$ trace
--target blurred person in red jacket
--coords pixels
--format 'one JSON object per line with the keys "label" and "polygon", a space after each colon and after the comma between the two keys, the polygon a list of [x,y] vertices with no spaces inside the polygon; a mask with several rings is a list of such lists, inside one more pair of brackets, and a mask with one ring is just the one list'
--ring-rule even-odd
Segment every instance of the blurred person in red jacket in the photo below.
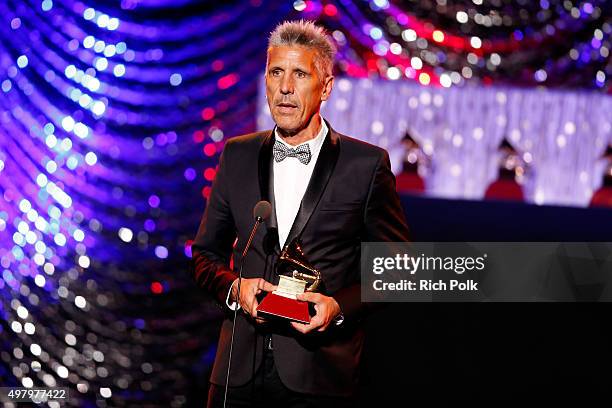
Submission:
{"label": "blurred person in red jacket", "polygon": [[604,154],[604,158],[608,160],[608,164],[604,173],[601,187],[593,194],[590,204],[590,207],[612,207],[612,144],[608,146],[608,148]]}
{"label": "blurred person in red jacket", "polygon": [[521,185],[517,182],[517,178],[523,175],[524,169],[524,163],[514,148],[504,139],[499,147],[501,157],[498,175],[498,179],[489,185],[485,193],[485,200],[525,201]]}

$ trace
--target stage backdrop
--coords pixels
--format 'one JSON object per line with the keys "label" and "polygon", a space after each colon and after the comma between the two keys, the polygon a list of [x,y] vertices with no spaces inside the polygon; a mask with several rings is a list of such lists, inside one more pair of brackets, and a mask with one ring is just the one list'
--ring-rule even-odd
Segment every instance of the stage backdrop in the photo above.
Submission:
{"label": "stage backdrop", "polygon": [[[594,191],[600,186],[606,163],[601,157],[608,144],[612,142],[612,97],[596,92],[472,86],[461,88],[424,87],[414,83],[348,78],[337,78],[331,99],[323,107],[323,116],[328,119],[335,130],[383,147],[389,151],[394,172],[400,172],[405,152],[400,140],[408,130],[431,159],[425,173],[427,193],[433,196],[452,198],[481,199],[490,183],[497,178],[499,159],[498,146],[505,137],[522,156],[527,168],[524,178],[525,199],[531,203],[579,206],[587,206]],[[265,98],[263,83],[260,88],[258,126],[262,129],[272,128],[273,124]]]}

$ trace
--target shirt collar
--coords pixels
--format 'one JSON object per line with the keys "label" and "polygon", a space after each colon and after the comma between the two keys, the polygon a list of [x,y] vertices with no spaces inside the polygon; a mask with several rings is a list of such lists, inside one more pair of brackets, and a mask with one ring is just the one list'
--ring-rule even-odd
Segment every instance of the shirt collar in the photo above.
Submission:
{"label": "shirt collar", "polygon": [[275,140],[276,140],[284,144],[288,147],[293,148],[297,148],[297,147],[305,144],[309,144],[312,153],[319,151],[323,143],[328,132],[328,128],[324,119],[321,116],[321,128],[319,132],[315,138],[302,143],[296,146],[292,146],[283,140],[278,133],[278,128],[276,127],[274,128]]}

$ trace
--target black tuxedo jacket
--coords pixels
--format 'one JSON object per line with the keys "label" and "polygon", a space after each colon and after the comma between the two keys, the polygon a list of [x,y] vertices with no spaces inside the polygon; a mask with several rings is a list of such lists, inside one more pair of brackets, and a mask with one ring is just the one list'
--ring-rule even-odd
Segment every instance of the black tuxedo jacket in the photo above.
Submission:
{"label": "black tuxedo jacket", "polygon": [[[237,317],[230,386],[244,385],[250,380],[262,361],[265,334],[272,334],[275,363],[281,379],[288,388],[303,393],[343,396],[354,393],[363,341],[363,332],[359,324],[365,305],[360,302],[360,242],[365,241],[408,241],[408,231],[398,197],[387,151],[338,133],[329,128],[310,181],[286,243],[299,236],[307,258],[322,273],[323,293],[336,299],[345,317],[345,322],[338,327],[330,325],[329,330],[304,335],[294,330],[287,323],[257,324],[240,311]],[[253,225],[253,208],[258,201],[267,200],[274,204],[272,148],[275,140],[273,131],[265,131],[234,138],[228,141],[224,149],[202,221],[192,247],[193,259],[193,275],[199,286],[212,294],[225,310],[229,311],[225,303],[231,283],[236,279],[241,256]],[[247,278],[262,277],[277,284],[274,267],[279,251],[276,217],[273,210],[271,218],[259,228],[245,261],[243,276]],[[233,313],[228,313],[222,325],[216,358],[210,381],[221,386],[225,383]],[[228,268],[232,252],[236,272]]]}

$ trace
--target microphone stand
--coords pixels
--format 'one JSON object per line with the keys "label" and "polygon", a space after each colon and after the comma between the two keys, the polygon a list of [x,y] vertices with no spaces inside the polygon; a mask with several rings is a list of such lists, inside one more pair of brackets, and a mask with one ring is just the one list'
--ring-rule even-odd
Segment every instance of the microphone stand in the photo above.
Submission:
{"label": "microphone stand", "polygon": [[[245,262],[245,258],[247,253],[250,248],[256,232],[259,226],[264,220],[262,217],[258,216],[252,230],[242,255],[239,271],[238,277],[237,296],[235,301],[238,303],[240,298],[241,284],[243,267]],[[231,368],[234,337],[237,315],[239,303],[234,309],[234,317],[232,325],[232,330],[231,334],[229,356],[228,367],[226,377],[226,382],[225,386],[223,407],[226,407],[229,380]]]}

